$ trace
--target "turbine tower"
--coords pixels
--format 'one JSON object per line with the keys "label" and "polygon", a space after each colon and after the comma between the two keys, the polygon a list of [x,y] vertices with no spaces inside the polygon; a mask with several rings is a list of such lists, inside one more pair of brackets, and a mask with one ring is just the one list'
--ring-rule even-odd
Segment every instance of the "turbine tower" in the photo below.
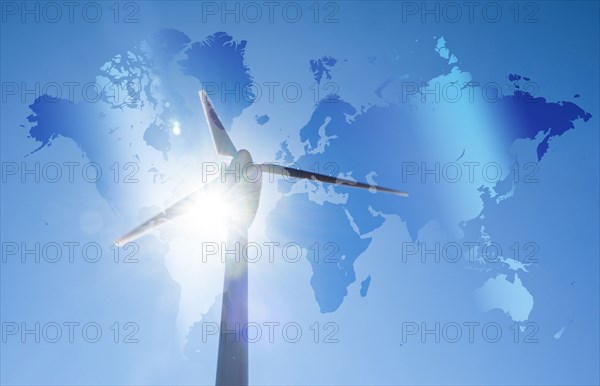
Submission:
{"label": "turbine tower", "polygon": [[[195,192],[166,209],[115,241],[116,245],[122,245],[135,239],[163,224],[190,212],[196,202],[203,199],[207,192],[217,192],[231,206],[230,215],[227,220],[228,230],[228,250],[234,245],[236,251],[241,251],[248,241],[248,229],[254,220],[258,207],[262,183],[262,173],[302,179],[308,179],[322,182],[396,194],[402,196],[409,196],[406,192],[291,168],[269,163],[255,164],[249,152],[245,149],[237,150],[226,131],[205,91],[200,90],[200,98],[217,153],[222,156],[231,158],[231,162],[221,172],[220,176],[205,184]],[[242,330],[248,325],[248,271],[247,260],[238,256],[226,256],[216,380],[216,385],[248,385],[248,340],[243,337]]]}

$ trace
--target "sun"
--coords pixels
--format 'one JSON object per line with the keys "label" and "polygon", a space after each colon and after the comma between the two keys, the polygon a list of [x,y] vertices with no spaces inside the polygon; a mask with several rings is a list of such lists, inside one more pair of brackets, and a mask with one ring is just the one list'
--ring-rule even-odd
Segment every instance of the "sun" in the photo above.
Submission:
{"label": "sun", "polygon": [[199,193],[190,204],[185,213],[182,217],[179,225],[183,228],[183,234],[209,241],[219,241],[225,238],[227,233],[229,220],[231,219],[232,213],[231,207],[222,194],[212,191],[205,191]]}

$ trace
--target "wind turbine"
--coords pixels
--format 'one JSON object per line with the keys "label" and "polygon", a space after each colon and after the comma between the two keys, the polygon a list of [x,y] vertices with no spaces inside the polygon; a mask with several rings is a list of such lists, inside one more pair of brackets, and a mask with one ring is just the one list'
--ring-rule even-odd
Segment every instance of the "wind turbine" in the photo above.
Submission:
{"label": "wind turbine", "polygon": [[[255,164],[249,152],[245,149],[237,150],[226,131],[205,91],[201,90],[199,95],[216,150],[219,155],[231,158],[229,165],[221,171],[220,176],[205,184],[195,192],[166,209],[115,241],[118,246],[129,242],[158,227],[192,211],[195,203],[204,198],[207,192],[214,192],[225,198],[227,204],[231,206],[227,220],[228,234],[227,243],[239,246],[246,246],[248,230],[254,219],[258,208],[262,183],[262,172],[281,176],[313,180],[322,182],[396,194],[408,197],[408,193],[396,190],[305,171],[270,163]],[[248,341],[241,335],[248,322],[248,276],[247,259],[226,255],[224,281],[216,380],[216,385],[248,385]]]}

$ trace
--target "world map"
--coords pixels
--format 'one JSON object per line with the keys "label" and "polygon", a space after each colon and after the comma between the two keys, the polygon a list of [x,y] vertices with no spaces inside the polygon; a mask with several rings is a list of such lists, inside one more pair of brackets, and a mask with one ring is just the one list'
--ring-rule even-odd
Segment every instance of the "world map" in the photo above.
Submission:
{"label": "world map", "polygon": [[[361,281],[360,296],[368,296],[369,286],[377,281],[377,276],[356,277],[355,264],[371,245],[372,233],[381,227],[392,214],[405,223],[412,240],[399,246],[396,252],[404,258],[428,258],[421,249],[425,244],[422,233],[432,222],[449,235],[445,245],[459,246],[452,252],[463,257],[460,263],[485,278],[473,291],[483,310],[499,309],[516,322],[527,321],[537,299],[527,287],[532,274],[529,262],[507,252],[514,241],[503,232],[510,225],[501,214],[519,192],[520,183],[535,183],[537,172],[555,143],[579,121],[587,122],[592,116],[572,101],[579,95],[565,96],[569,100],[551,101],[537,94],[532,78],[518,74],[504,74],[493,87],[478,83],[449,49],[443,37],[433,37],[429,60],[439,60],[444,70],[435,78],[417,82],[418,74],[399,74],[370,91],[383,99],[380,105],[356,106],[344,100],[343,93],[331,92],[317,100],[309,120],[295,131],[304,148],[302,154],[293,154],[286,139],[272,155],[280,163],[298,165],[321,173],[399,188],[411,192],[408,199],[328,186],[312,181],[279,181],[278,189],[281,197],[267,217],[267,233],[274,239],[298,243],[308,252],[316,245],[331,247],[332,260],[306,258],[313,272],[309,284],[321,313],[332,313],[341,308],[351,283]],[[259,97],[252,87],[252,70],[245,61],[245,49],[253,43],[237,39],[221,31],[195,43],[183,32],[169,29],[157,32],[126,52],[117,53],[101,67],[95,80],[97,91],[93,104],[45,95],[31,103],[27,132],[36,145],[32,152],[51,151],[56,138],[72,139],[87,160],[109,166],[115,158],[146,164],[141,170],[159,184],[174,177],[166,167],[176,155],[172,143],[174,118],[181,120],[192,115],[172,76],[208,89],[215,85],[235,92],[213,100],[226,128]],[[324,55],[305,64],[317,85],[336,80],[336,71],[343,59]],[[104,178],[97,183],[97,190],[116,212],[133,205]],[[270,125],[269,110],[254,117],[257,125]],[[528,154],[516,152],[514,144],[527,144]],[[302,219],[289,221],[289,211],[302,213]],[[522,244],[515,249],[534,251],[535,246]],[[190,148],[199,142],[197,138],[189,137]],[[457,118],[467,119],[457,127]]]}

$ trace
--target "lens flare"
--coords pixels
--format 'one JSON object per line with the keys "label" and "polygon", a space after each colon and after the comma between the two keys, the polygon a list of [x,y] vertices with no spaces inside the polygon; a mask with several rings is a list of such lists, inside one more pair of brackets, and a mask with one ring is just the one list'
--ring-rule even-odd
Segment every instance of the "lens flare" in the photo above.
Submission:
{"label": "lens flare", "polygon": [[178,121],[176,121],[173,123],[172,132],[175,136],[179,136],[181,133],[181,129],[180,125]]}

